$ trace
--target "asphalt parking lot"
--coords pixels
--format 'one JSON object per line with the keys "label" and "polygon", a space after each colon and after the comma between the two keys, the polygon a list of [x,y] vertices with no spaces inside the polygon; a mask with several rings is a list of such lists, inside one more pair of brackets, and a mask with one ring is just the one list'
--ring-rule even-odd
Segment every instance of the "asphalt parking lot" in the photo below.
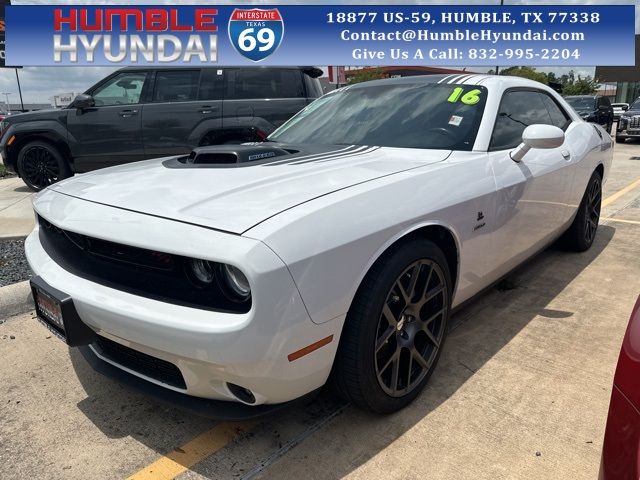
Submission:
{"label": "asphalt parking lot", "polygon": [[551,247],[453,317],[453,327],[439,365],[428,387],[410,408],[384,418],[368,414],[322,395],[310,403],[255,423],[218,423],[163,406],[93,372],[76,350],[70,350],[27,313],[0,321],[0,479],[48,478],[81,479],[248,478],[296,479],[301,478],[488,479],[547,478],[596,479],[613,374],[625,327],[640,286],[640,142],[617,145],[612,171],[604,190],[603,221],[592,249],[579,255]]}

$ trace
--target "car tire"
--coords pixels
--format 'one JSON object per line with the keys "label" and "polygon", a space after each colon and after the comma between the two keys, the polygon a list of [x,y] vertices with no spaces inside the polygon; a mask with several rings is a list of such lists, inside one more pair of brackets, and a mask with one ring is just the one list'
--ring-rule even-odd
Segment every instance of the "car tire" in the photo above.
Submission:
{"label": "car tire", "polygon": [[20,150],[18,154],[17,165],[18,173],[26,185],[34,191],[39,191],[54,183],[72,175],[71,171],[68,164],[57,149],[52,145],[43,141],[32,141],[25,144]]}
{"label": "car tire", "polygon": [[428,381],[436,365],[444,344],[451,307],[452,285],[447,261],[441,249],[431,241],[424,239],[414,239],[401,243],[384,254],[373,266],[365,277],[348,312],[331,378],[331,384],[340,396],[361,408],[378,413],[389,413],[405,407],[417,397]]}
{"label": "car tire", "polygon": [[625,141],[625,137],[621,137],[623,136],[616,135],[616,143],[624,143]]}
{"label": "car tire", "polygon": [[602,178],[599,172],[595,171],[591,176],[575,217],[569,229],[565,232],[563,240],[566,246],[572,250],[579,252],[587,251],[591,246],[594,240],[598,227],[601,207],[602,191]]}

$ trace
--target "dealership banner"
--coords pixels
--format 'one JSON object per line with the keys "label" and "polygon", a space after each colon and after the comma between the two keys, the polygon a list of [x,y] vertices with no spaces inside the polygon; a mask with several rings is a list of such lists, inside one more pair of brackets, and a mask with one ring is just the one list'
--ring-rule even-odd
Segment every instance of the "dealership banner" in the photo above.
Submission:
{"label": "dealership banner", "polygon": [[0,68],[5,67],[5,7],[10,4],[10,0],[0,0]]}
{"label": "dealership banner", "polygon": [[56,66],[69,65],[253,65],[420,65],[534,65],[554,66],[633,65],[635,61],[634,42],[635,7],[630,5],[486,6],[378,5],[299,5],[250,7],[246,5],[136,6],[6,6],[6,65]]}

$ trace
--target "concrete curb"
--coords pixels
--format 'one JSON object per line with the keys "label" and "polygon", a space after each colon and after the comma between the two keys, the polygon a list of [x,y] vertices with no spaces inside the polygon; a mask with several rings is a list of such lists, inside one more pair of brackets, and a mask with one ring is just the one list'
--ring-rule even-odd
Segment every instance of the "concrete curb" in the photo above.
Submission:
{"label": "concrete curb", "polygon": [[29,280],[5,286],[0,288],[0,319],[2,319],[27,312],[34,308],[32,295]]}
{"label": "concrete curb", "polygon": [[25,240],[28,235],[21,234],[10,235],[6,235],[0,234],[0,242],[3,241],[21,240]]}

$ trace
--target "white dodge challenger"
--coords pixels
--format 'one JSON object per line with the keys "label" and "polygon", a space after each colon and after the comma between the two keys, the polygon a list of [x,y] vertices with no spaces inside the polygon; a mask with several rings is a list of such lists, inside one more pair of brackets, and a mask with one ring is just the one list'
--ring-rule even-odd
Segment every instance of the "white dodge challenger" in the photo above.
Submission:
{"label": "white dodge challenger", "polygon": [[52,185],[34,198],[37,225],[26,241],[26,254],[34,275],[32,286],[38,318],[71,346],[77,346],[96,369],[164,399],[214,417],[237,418],[261,414],[307,396],[329,382],[350,402],[376,412],[390,412],[408,405],[425,386],[442,351],[451,311],[560,237],[573,250],[586,251],[594,240],[600,215],[601,189],[612,161],[612,139],[600,126],[584,122],[555,91],[541,84],[519,78],[478,75],[448,75],[381,80],[350,86],[318,99],[259,144],[202,147],[187,156],[150,160],[93,172]]}

